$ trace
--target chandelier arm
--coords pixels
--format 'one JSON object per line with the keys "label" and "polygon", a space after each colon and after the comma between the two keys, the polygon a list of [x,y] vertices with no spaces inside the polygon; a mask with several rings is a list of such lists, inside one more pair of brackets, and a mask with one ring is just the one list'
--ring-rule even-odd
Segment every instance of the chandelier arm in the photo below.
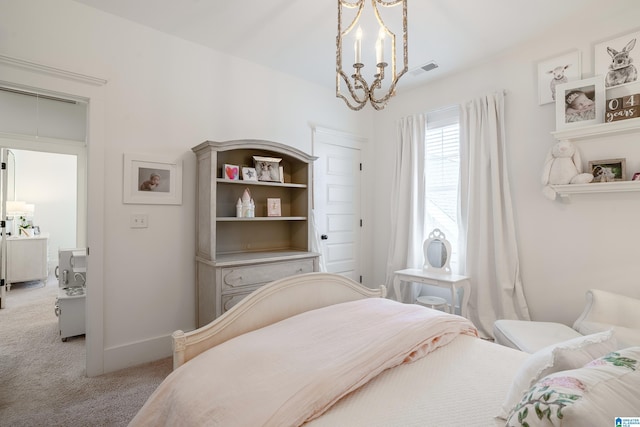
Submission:
{"label": "chandelier arm", "polygon": [[[357,104],[357,108],[352,105],[348,100],[340,91],[339,84],[339,79],[336,94],[337,96],[343,98],[349,107],[353,109],[359,110],[364,107],[369,99],[369,89],[367,86],[366,82],[361,76],[355,75],[352,76],[354,80],[354,84],[359,82],[362,86],[359,88],[351,83],[349,78],[343,71],[339,71],[338,73],[345,83],[353,100]],[[364,97],[359,96],[355,89],[362,89]]]}

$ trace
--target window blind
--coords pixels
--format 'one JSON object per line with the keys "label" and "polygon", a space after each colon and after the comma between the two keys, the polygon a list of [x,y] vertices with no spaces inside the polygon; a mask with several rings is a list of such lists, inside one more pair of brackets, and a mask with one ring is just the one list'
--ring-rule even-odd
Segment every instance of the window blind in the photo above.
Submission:
{"label": "window blind", "polygon": [[437,111],[427,114],[427,127],[425,137],[425,180],[427,211],[433,218],[433,222],[446,229],[455,228],[457,233],[457,200],[460,162],[459,147],[459,111],[457,107]]}

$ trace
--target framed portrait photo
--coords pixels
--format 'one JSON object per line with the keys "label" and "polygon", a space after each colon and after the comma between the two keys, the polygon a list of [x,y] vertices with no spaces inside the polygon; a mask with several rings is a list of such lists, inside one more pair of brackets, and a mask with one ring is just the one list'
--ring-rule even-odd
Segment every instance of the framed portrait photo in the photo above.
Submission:
{"label": "framed portrait photo", "polygon": [[594,45],[594,67],[595,75],[602,75],[604,78],[604,84],[606,89],[634,83],[638,81],[638,72],[637,65],[640,61],[640,46],[636,49],[636,43],[640,37],[640,31],[635,31],[622,36],[616,37]]}
{"label": "framed portrait photo", "polygon": [[564,54],[558,55],[551,58],[540,61],[537,65],[538,79],[538,89],[539,105],[555,102],[556,96],[556,87],[560,84],[581,79],[581,56],[580,51],[576,49]]}
{"label": "framed portrait photo", "polygon": [[280,182],[280,163],[281,159],[277,158],[260,156],[253,156],[254,164],[257,176],[258,181],[276,182]]}
{"label": "framed portrait photo", "polygon": [[242,167],[242,179],[246,181],[258,181],[257,174],[255,168],[251,167]]}
{"label": "framed portrait photo", "polygon": [[603,123],[605,103],[605,92],[603,80],[601,76],[561,84],[556,87],[556,130],[565,130],[594,124]]}
{"label": "framed portrait photo", "polygon": [[182,162],[157,156],[141,154],[124,153],[123,182],[123,203],[128,204],[173,204],[178,205],[182,204]]}
{"label": "framed portrait photo", "polygon": [[592,182],[603,182],[624,181],[626,178],[626,161],[623,157],[618,159],[613,159],[589,161],[589,172],[593,174],[594,178]]}

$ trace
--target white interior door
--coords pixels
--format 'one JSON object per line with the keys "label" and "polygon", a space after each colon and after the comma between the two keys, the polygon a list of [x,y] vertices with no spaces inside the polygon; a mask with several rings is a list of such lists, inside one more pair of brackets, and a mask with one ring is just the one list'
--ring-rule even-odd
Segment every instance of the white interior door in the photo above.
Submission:
{"label": "white interior door", "polygon": [[[7,169],[8,157],[8,150],[0,147],[0,160],[3,166],[0,172],[0,220],[6,220],[6,206],[8,183],[8,173]],[[0,228],[1,235],[0,240],[0,309],[5,308],[6,300],[6,268],[7,264],[6,257],[7,252],[6,239],[6,227]]]}
{"label": "white interior door", "polygon": [[318,232],[321,236],[321,248],[327,272],[339,274],[361,282],[361,267],[360,263],[361,241],[361,151],[358,140],[343,134],[315,129],[314,133],[313,150],[318,159],[314,163],[314,211]]}

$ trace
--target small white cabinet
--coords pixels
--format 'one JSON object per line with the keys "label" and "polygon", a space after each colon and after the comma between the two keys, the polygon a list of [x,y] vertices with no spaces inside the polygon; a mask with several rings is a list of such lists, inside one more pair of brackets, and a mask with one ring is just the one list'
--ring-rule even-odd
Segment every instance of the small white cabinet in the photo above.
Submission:
{"label": "small white cabinet", "polygon": [[49,235],[44,233],[39,235],[31,237],[7,237],[7,266],[6,277],[7,283],[9,290],[12,283],[39,280],[46,281],[48,276],[48,245]]}

